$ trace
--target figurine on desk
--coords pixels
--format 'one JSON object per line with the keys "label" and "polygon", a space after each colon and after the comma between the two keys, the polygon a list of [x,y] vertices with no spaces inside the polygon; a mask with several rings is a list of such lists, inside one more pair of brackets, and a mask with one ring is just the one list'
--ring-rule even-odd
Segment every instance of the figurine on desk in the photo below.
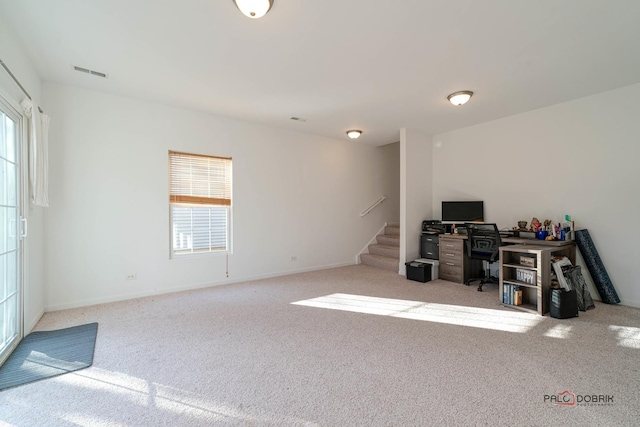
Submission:
{"label": "figurine on desk", "polygon": [[535,232],[537,232],[541,230],[542,225],[536,217],[533,217],[531,221],[530,231]]}
{"label": "figurine on desk", "polygon": [[566,233],[561,224],[556,225],[552,223],[552,221],[548,219],[541,223],[536,217],[532,217],[530,228],[527,229],[527,221],[517,221],[517,227],[512,228],[515,235],[519,237],[550,241],[564,241],[566,238]]}

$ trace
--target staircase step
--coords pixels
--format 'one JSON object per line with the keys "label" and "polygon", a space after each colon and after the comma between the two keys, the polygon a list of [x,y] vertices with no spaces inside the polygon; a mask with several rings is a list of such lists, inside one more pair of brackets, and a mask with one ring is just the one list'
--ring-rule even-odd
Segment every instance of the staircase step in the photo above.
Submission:
{"label": "staircase step", "polygon": [[399,264],[398,259],[384,256],[380,255],[370,254],[361,254],[360,257],[361,263],[367,265],[391,271],[398,272]]}
{"label": "staircase step", "polygon": [[387,235],[378,235],[376,238],[377,245],[378,244],[389,246],[399,247],[399,236]]}
{"label": "staircase step", "polygon": [[395,236],[399,236],[400,234],[400,227],[395,225],[388,225],[385,227],[384,234],[386,235]]}
{"label": "staircase step", "polygon": [[395,246],[390,246],[377,244],[369,245],[369,253],[399,259],[399,247]]}

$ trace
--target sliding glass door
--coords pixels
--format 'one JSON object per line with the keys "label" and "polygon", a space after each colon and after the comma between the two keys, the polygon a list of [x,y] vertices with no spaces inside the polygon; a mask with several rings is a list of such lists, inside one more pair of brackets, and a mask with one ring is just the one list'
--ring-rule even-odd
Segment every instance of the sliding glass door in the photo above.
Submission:
{"label": "sliding glass door", "polygon": [[0,96],[0,364],[5,360],[18,343],[22,335],[21,254],[21,234],[24,229],[20,215],[20,178],[19,145],[20,121],[19,117]]}

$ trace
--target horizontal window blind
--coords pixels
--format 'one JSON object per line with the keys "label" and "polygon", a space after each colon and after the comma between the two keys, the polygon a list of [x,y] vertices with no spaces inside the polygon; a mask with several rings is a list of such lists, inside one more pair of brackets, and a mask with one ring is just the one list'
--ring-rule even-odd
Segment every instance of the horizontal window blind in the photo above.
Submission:
{"label": "horizontal window blind", "polygon": [[170,163],[170,202],[183,204],[200,205],[231,206],[231,158],[200,155],[170,151],[169,155]]}
{"label": "horizontal window blind", "polygon": [[230,218],[232,185],[231,180],[231,158],[201,155],[170,151],[169,153],[171,228],[171,239],[172,255],[183,255],[199,253],[228,251],[230,243]]}

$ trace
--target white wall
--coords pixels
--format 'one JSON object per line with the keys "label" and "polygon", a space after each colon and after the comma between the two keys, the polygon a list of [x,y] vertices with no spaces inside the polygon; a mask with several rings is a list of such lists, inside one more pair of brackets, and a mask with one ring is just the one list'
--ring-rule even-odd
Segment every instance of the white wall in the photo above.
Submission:
{"label": "white wall", "polygon": [[[341,141],[276,129],[191,111],[45,82],[44,93],[52,120],[50,140],[50,205],[45,218],[46,256],[46,307],[51,310],[240,280],[355,263],[356,254],[393,214],[393,205],[384,203],[363,218],[359,214],[383,194],[387,180],[384,171],[393,170],[384,156],[385,150],[351,141]],[[229,258],[229,279],[225,274],[225,256],[208,256],[169,260],[168,149],[233,157],[233,254]],[[125,275],[137,273],[137,280],[125,281]]]}
{"label": "white wall", "polygon": [[397,142],[378,147],[378,150],[381,151],[382,161],[380,169],[381,177],[383,181],[384,194],[388,198],[383,202],[388,210],[388,223],[400,223],[400,142]]}
{"label": "white wall", "polygon": [[400,260],[399,273],[406,276],[406,269],[405,262],[420,258],[420,240],[422,220],[431,219],[433,182],[432,169],[432,139],[430,135],[425,135],[413,130],[401,129],[400,136],[400,167],[401,171],[400,186],[400,214],[401,218],[400,237]]}
{"label": "white wall", "polygon": [[[28,236],[23,242],[23,255],[24,269],[23,273],[24,329],[25,335],[31,331],[44,312],[43,253],[43,208],[30,206],[27,197],[25,199],[23,215],[28,219]],[[40,78],[25,52],[21,42],[16,38],[13,32],[0,15],[0,57],[32,97],[37,104],[42,105],[40,94],[41,88]],[[1,66],[0,67],[0,91],[13,103],[18,105],[26,97]],[[26,157],[26,147],[22,148]]]}
{"label": "white wall", "polygon": [[441,200],[485,200],[485,221],[498,223],[499,227],[514,227],[518,220],[551,219],[557,222],[566,214],[572,215],[578,229],[588,229],[623,304],[640,307],[640,291],[636,263],[640,230],[636,223],[640,213],[640,199],[637,188],[640,181],[640,107],[637,100],[640,96],[640,85],[633,86],[434,136],[433,141],[434,190],[433,195],[434,218],[440,218]]}

